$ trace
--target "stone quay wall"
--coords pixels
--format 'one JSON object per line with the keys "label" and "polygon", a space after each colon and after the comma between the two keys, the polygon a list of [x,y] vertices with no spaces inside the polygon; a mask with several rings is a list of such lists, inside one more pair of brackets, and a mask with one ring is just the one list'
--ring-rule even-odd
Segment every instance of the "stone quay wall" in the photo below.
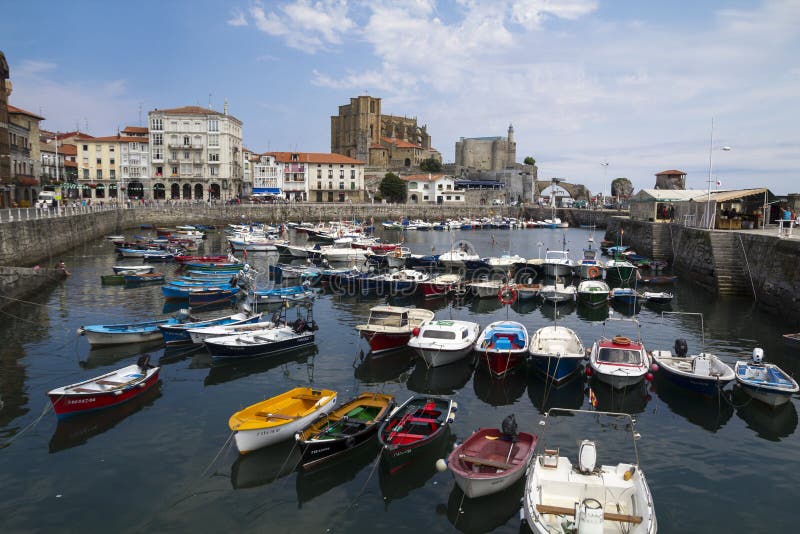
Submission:
{"label": "stone quay wall", "polygon": [[58,269],[46,268],[0,267],[0,309],[14,304],[19,300],[24,300],[27,296],[35,293],[45,286],[53,285],[63,280],[66,276],[64,272]]}

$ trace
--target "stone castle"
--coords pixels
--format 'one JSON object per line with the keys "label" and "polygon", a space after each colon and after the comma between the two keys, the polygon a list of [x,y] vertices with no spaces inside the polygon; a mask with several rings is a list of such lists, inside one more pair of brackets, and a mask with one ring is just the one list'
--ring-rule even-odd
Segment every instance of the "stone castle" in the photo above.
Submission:
{"label": "stone castle", "polygon": [[365,162],[368,166],[398,169],[416,167],[426,159],[432,158],[441,162],[441,154],[431,146],[431,138],[425,125],[419,126],[415,118],[382,114],[381,99],[364,95],[350,99],[350,104],[339,106],[339,116],[331,116],[331,152],[347,156]]}
{"label": "stone castle", "polygon": [[494,137],[462,138],[455,144],[455,166],[482,171],[498,171],[513,167],[516,162],[516,143],[514,139],[514,128],[511,124],[508,129],[508,138],[498,136]]}

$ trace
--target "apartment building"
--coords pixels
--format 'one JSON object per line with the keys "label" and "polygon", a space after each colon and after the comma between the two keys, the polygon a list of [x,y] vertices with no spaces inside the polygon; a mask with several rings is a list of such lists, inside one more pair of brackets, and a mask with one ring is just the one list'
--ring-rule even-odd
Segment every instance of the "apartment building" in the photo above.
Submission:
{"label": "apartment building", "polygon": [[40,189],[41,159],[39,140],[40,135],[39,124],[44,118],[28,111],[8,104],[8,130],[10,149],[12,202],[22,207],[30,206],[35,202]]}
{"label": "apartment building", "polygon": [[443,204],[463,204],[466,200],[466,194],[464,190],[456,187],[456,181],[453,176],[441,174],[418,174],[416,175],[401,176],[401,179],[407,182],[407,202],[411,204],[424,204],[428,203]]}
{"label": "apartment building", "polygon": [[252,195],[263,196],[284,197],[284,164],[278,162],[274,155],[265,155],[258,155],[256,161],[252,162],[253,183]]}
{"label": "apartment building", "polygon": [[241,193],[243,176],[242,145],[242,122],[229,114],[226,103],[223,113],[196,105],[169,109],[156,109],[149,112],[150,167],[153,184],[145,188],[147,198],[151,198],[162,184],[166,191],[167,198],[189,200],[222,199],[227,200]]}
{"label": "apartment building", "polygon": [[365,163],[359,160],[338,154],[290,152],[272,152],[265,155],[274,156],[277,162],[283,165],[283,194],[286,199],[298,201],[327,202],[361,202],[365,199],[364,176]]}

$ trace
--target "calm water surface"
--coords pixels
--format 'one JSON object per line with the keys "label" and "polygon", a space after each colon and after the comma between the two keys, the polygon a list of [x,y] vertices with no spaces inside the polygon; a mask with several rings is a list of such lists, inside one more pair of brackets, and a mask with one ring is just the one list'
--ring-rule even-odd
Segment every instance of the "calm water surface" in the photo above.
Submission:
{"label": "calm water surface", "polygon": [[[517,532],[522,483],[505,493],[473,501],[463,498],[449,473],[436,473],[432,461],[480,426],[496,426],[512,412],[523,430],[538,432],[542,411],[551,407],[590,408],[583,377],[554,390],[533,374],[516,373],[499,382],[466,362],[428,371],[408,350],[372,358],[354,329],[383,298],[325,294],[317,300],[313,311],[320,326],[315,349],[225,366],[213,365],[205,350],[165,350],[158,345],[92,350],[75,331],[84,324],[148,320],[168,314],[159,287],[101,287],[98,278],[117,262],[108,243],[100,240],[63,256],[73,275],[66,283],[4,310],[0,334],[0,444],[0,529],[4,532],[83,531],[194,531],[349,532],[383,530],[389,532]],[[798,466],[797,399],[777,411],[762,407],[737,391],[716,400],[697,397],[657,380],[622,393],[593,384],[600,409],[629,412],[636,415],[640,459],[653,493],[661,532],[793,530],[799,490],[792,474]],[[461,405],[448,442],[414,469],[389,478],[376,468],[377,446],[364,447],[343,461],[307,474],[293,470],[298,456],[293,441],[240,458],[230,439],[227,420],[235,410],[293,387],[310,384],[337,390],[342,401],[368,389],[393,394],[401,401],[414,393],[453,395]],[[676,298],[668,308],[637,308],[647,348],[671,348],[675,337],[687,338],[691,352],[700,351],[701,337],[697,319],[673,316],[662,322],[661,309],[704,313],[706,349],[730,363],[761,345],[769,360],[796,374],[800,355],[781,346],[780,334],[798,330],[797,319],[762,315],[748,299],[714,298],[684,282],[675,288]],[[58,423],[49,407],[46,391],[133,363],[145,351],[162,364],[160,388],[122,407]],[[561,245],[563,230],[483,230],[479,231],[408,233],[405,243],[417,253],[444,252],[459,238],[471,241],[482,255],[499,255],[506,251],[530,257]],[[530,332],[552,323],[556,310],[537,301],[503,308],[495,300],[427,301],[412,298],[401,301],[434,310],[438,318],[470,319],[483,325],[505,317],[524,323]],[[558,307],[558,323],[576,330],[588,347],[601,333],[607,310],[586,310],[573,305]],[[579,257],[589,231],[572,229],[565,233],[574,258]],[[560,419],[556,435],[565,451],[584,435],[568,431]],[[206,254],[222,251],[221,235],[212,235],[204,246]],[[265,270],[270,257],[250,254],[251,263]],[[600,448],[599,461],[614,464],[619,458]]]}

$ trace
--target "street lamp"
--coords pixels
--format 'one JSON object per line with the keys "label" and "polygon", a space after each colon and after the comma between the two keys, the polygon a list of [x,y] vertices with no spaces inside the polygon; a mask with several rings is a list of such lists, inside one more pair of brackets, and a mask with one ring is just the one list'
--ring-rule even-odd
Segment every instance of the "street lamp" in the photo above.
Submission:
{"label": "street lamp", "polygon": [[[711,128],[709,152],[709,172],[707,184],[707,202],[705,212],[705,220],[704,222],[707,229],[711,229],[713,222],[713,218],[710,212],[710,193],[712,181],[713,161],[713,152],[714,148],[713,143],[713,137],[714,121],[712,116],[711,124]],[[718,148],[721,150],[726,151],[731,151],[731,146],[723,146]]]}
{"label": "street lamp", "polygon": [[603,161],[599,163],[603,166],[604,170],[604,175],[603,184],[601,188],[601,201],[600,199],[601,204],[600,208],[604,207],[605,202],[604,201],[604,190],[605,184],[607,181],[607,169],[609,165],[609,161]]}

